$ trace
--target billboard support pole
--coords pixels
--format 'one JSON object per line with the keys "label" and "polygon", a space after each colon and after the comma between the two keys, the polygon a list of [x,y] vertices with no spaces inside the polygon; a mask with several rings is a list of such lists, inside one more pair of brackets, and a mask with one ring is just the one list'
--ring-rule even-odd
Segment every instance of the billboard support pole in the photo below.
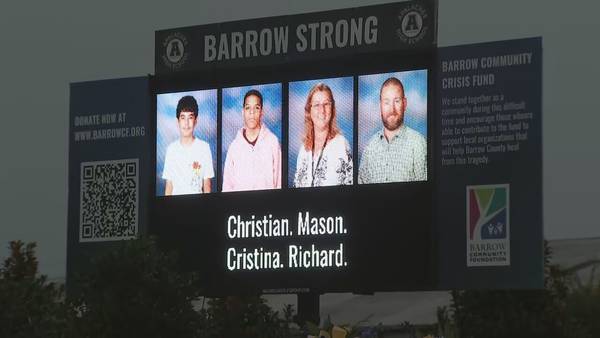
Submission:
{"label": "billboard support pole", "polygon": [[312,291],[307,293],[298,293],[297,296],[298,312],[297,319],[297,323],[302,326],[307,322],[311,322],[317,325],[321,324],[320,323],[320,295]]}

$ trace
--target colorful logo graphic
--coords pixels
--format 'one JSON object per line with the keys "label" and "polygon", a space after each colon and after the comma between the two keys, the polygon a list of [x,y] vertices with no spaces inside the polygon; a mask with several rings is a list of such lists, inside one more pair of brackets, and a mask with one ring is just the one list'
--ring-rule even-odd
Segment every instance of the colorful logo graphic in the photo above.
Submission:
{"label": "colorful logo graphic", "polygon": [[467,187],[467,194],[468,202],[467,217],[469,236],[470,240],[508,239],[508,216],[509,206],[508,185],[487,185],[485,186],[471,186]]}
{"label": "colorful logo graphic", "polygon": [[192,165],[192,170],[193,168],[194,175],[199,176],[200,176],[201,172],[201,167],[202,167],[200,163],[196,161],[194,161]]}

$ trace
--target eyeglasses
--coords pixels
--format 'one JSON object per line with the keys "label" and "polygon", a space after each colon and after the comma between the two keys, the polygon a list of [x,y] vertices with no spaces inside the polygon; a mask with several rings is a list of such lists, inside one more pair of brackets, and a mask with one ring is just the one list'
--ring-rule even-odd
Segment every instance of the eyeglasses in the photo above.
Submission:
{"label": "eyeglasses", "polygon": [[331,109],[332,105],[332,102],[328,101],[327,102],[310,104],[310,109],[312,110],[316,110],[322,108],[327,109],[325,110]]}

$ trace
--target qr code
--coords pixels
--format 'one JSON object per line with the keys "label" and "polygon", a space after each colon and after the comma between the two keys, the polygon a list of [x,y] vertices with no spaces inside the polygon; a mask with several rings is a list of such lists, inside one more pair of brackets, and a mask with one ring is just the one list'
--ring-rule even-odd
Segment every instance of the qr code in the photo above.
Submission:
{"label": "qr code", "polygon": [[138,182],[139,172],[138,159],[126,159],[110,161],[88,162],[81,163],[80,206],[80,242],[93,242],[132,239],[137,237],[138,231],[138,211],[139,199]]}

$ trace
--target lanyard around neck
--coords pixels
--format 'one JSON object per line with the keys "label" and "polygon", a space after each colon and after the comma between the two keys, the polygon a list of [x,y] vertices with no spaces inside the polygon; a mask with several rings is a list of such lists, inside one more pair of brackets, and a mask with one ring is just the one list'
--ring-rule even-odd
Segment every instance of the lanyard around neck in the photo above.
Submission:
{"label": "lanyard around neck", "polygon": [[316,167],[314,164],[314,158],[315,157],[311,156],[311,167],[312,174],[311,187],[315,186],[314,185],[315,177],[315,170],[318,169],[319,166],[326,146],[328,141],[328,137],[326,137],[326,139],[322,147],[321,151],[317,160]]}

